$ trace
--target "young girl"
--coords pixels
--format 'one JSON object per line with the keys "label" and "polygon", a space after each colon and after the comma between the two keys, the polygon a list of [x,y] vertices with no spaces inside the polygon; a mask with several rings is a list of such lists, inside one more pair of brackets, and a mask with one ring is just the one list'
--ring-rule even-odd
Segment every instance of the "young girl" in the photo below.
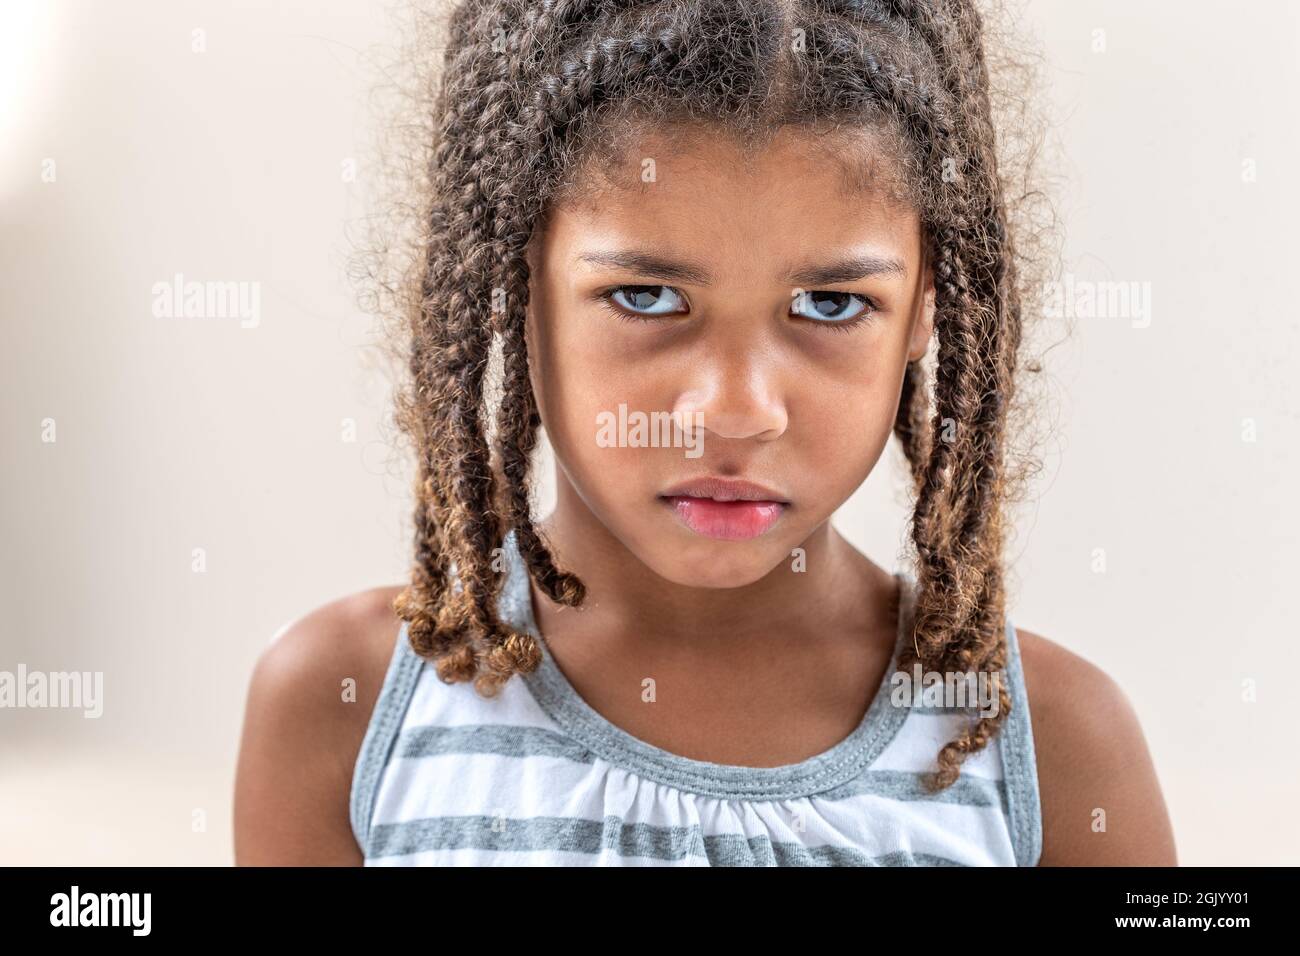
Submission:
{"label": "young girl", "polygon": [[[952,865],[1174,864],[1173,837],[1143,735],[1124,693],[1094,665],[1009,621],[1004,585],[1004,508],[1019,477],[1009,467],[1007,423],[1019,361],[1023,289],[993,122],[980,18],[968,0],[470,0],[452,10],[434,116],[420,261],[409,290],[409,383],[397,410],[419,456],[411,581],[338,600],[295,622],[262,656],[251,683],[236,791],[236,862],[253,864]],[[909,462],[915,496],[907,565],[890,573],[846,543],[829,520],[878,463],[892,432]],[[557,506],[541,521],[531,503],[539,424],[555,449]],[[486,374],[499,348],[499,390]]]}

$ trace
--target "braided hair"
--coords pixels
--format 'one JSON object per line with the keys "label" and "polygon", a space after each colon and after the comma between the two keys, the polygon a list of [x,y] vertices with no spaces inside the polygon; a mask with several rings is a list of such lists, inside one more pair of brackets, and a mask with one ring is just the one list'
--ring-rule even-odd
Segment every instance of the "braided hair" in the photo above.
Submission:
{"label": "braided hair", "polygon": [[[407,624],[411,645],[447,682],[470,681],[485,696],[542,661],[535,638],[497,617],[505,534],[512,529],[530,577],[553,602],[574,608],[584,602],[584,582],[559,565],[533,520],[530,464],[541,422],[531,384],[524,333],[530,275],[525,248],[552,206],[582,189],[629,131],[695,123],[719,124],[749,145],[787,125],[868,130],[887,149],[906,197],[919,211],[928,261],[933,264],[936,353],[931,373],[923,357],[906,367],[894,429],[909,469],[915,502],[910,527],[918,589],[911,637],[900,667],[992,673],[999,699],[996,716],[977,718],[939,751],[933,786],[945,788],[957,779],[963,759],[987,746],[1013,705],[1005,683],[1004,510],[1020,477],[1008,467],[1007,426],[1021,341],[1021,289],[991,103],[983,21],[972,0],[462,0],[446,12],[441,66],[429,84],[418,227],[400,292],[406,381],[396,397],[396,420],[416,451],[414,567],[393,608]],[[491,400],[488,369],[499,356],[499,399]]]}

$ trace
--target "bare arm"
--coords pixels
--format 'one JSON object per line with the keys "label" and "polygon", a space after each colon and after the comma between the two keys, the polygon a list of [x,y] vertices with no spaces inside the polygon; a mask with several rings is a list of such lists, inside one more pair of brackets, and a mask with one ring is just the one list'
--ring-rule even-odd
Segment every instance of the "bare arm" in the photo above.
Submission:
{"label": "bare arm", "polygon": [[[377,589],[339,600],[312,612],[289,627],[262,653],[252,676],[246,706],[234,796],[235,861],[237,865],[362,865],[363,856],[350,827],[349,804],[354,766],[400,625],[390,608],[392,589]],[[347,693],[347,680],[354,682],[355,693]]]}
{"label": "bare arm", "polygon": [[1133,866],[1177,866],[1173,832],[1156,772],[1136,713],[1119,685],[1095,665],[1038,635],[1018,630],[1035,744],[1043,822],[1042,866],[1128,865]]}

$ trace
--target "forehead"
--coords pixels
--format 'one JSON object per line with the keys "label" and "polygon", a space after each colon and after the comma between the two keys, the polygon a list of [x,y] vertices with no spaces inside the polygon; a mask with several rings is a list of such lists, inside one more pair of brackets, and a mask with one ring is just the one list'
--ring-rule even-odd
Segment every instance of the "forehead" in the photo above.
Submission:
{"label": "forehead", "polygon": [[884,135],[865,130],[819,131],[801,127],[783,127],[760,142],[745,142],[712,129],[680,126],[670,129],[653,129],[622,137],[596,151],[554,203],[541,241],[560,253],[588,243],[649,245],[713,260],[742,261],[754,269],[768,262],[815,258],[819,250],[840,251],[866,245],[912,262],[920,255],[920,217],[903,184],[900,160]]}

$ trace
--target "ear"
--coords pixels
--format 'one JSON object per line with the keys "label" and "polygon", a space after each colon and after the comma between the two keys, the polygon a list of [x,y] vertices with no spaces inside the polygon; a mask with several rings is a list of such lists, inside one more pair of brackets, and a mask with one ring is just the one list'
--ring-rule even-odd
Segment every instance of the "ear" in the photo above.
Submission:
{"label": "ear", "polygon": [[919,314],[914,318],[908,350],[908,362],[920,360],[925,354],[933,337],[935,304],[935,294],[933,270],[927,258],[923,267],[923,292],[922,301],[918,309]]}

